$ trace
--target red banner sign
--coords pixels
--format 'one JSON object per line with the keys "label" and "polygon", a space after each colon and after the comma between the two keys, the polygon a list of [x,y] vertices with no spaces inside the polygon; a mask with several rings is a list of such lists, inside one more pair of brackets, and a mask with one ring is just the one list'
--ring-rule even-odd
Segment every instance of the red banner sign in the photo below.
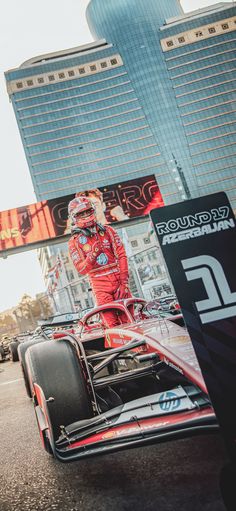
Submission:
{"label": "red banner sign", "polygon": [[151,209],[163,206],[164,205],[162,197],[154,175],[153,175],[111,185],[101,188],[92,189],[61,197],[54,199],[46,200],[29,205],[13,209],[0,212],[0,252],[18,247],[23,247],[31,244],[40,246],[40,242],[54,239],[71,233],[68,221],[68,204],[75,196],[85,195],[89,197],[95,205],[98,222],[103,224],[117,222],[147,215]]}

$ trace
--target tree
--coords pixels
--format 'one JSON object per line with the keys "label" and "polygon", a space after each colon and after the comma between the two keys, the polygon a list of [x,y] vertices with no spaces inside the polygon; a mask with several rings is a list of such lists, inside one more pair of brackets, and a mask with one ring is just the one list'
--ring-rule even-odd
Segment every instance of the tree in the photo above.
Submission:
{"label": "tree", "polygon": [[16,335],[17,331],[17,325],[14,319],[10,314],[9,314],[4,313],[0,314],[0,336],[7,335],[10,337]]}

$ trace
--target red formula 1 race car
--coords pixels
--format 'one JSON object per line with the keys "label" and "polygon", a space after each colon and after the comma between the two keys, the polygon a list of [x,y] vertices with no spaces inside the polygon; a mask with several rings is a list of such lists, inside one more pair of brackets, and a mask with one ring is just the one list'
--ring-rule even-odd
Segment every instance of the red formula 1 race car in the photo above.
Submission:
{"label": "red formula 1 race car", "polygon": [[[44,448],[57,459],[63,462],[69,462],[100,454],[199,434],[220,431],[190,339],[184,326],[181,314],[162,317],[153,306],[140,299],[130,298],[98,307],[87,313],[79,323],[77,330],[72,333],[67,330],[56,331],[52,340],[29,346],[25,358],[31,391],[39,429]],[[102,313],[108,309],[114,309],[121,321],[120,326],[106,330],[102,326]]]}

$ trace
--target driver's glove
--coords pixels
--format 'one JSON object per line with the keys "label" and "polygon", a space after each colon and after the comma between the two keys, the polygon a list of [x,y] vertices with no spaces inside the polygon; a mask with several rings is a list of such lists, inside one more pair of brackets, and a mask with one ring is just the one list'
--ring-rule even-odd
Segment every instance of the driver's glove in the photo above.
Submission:
{"label": "driver's glove", "polygon": [[118,288],[115,293],[115,300],[122,299],[123,299],[127,298],[129,290],[128,283],[126,282],[122,282]]}

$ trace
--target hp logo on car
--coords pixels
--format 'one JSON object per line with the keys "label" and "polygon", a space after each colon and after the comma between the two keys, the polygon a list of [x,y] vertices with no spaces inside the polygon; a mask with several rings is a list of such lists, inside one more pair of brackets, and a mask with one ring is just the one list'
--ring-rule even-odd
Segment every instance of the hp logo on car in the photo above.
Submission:
{"label": "hp logo on car", "polygon": [[167,392],[162,393],[159,399],[159,404],[161,409],[167,411],[173,411],[177,409],[180,405],[180,398],[174,392],[170,391],[165,391]]}

